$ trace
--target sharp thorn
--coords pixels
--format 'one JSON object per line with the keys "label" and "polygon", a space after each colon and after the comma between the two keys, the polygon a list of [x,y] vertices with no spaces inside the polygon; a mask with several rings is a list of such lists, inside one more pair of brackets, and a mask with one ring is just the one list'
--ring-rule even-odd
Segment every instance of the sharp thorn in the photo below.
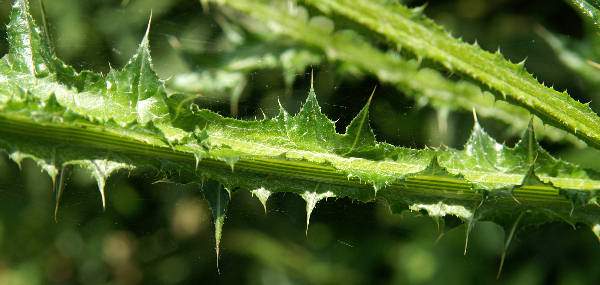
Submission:
{"label": "sharp thorn", "polygon": [[473,118],[475,123],[478,123],[478,120],[476,112],[475,107],[472,108]]}
{"label": "sharp thorn", "polygon": [[499,280],[502,270],[506,254],[506,251],[503,251],[502,253],[500,262],[499,267],[497,274],[496,279]]}
{"label": "sharp thorn", "polygon": [[220,253],[219,246],[218,244],[215,249],[216,249],[216,261],[217,271],[220,276],[221,271],[220,273],[219,258]]}
{"label": "sharp thorn", "polygon": [[101,196],[103,211],[104,213],[106,210],[106,205],[105,196],[104,189],[101,189],[100,192],[101,192]]}
{"label": "sharp thorn", "polygon": [[499,267],[496,278],[499,279],[501,274],[506,254],[507,250],[511,243],[519,223],[525,213],[523,210],[515,221],[505,242],[503,252],[501,256],[501,260],[499,266]]}
{"label": "sharp thorn", "polygon": [[512,199],[518,204],[520,205],[521,204],[519,200],[513,195],[512,194]]}
{"label": "sharp thorn", "polygon": [[470,220],[467,226],[466,232],[465,243],[463,256],[464,255],[466,256],[467,251],[468,247],[469,237],[473,227],[473,222],[474,221]]}
{"label": "sharp thorn", "polygon": [[146,39],[148,37],[151,25],[152,18],[153,14],[153,10],[151,9],[150,11],[150,15],[146,31],[145,35]]}
{"label": "sharp thorn", "polygon": [[308,234],[309,222],[308,218],[307,220],[305,232],[305,235],[307,238]]}
{"label": "sharp thorn", "polygon": [[70,165],[64,165],[61,169],[59,176],[58,187],[58,189],[55,188],[56,198],[54,217],[55,222],[58,222],[57,217],[60,203],[64,190],[64,189],[66,182],[66,177],[68,174],[72,166]]}
{"label": "sharp thorn", "polygon": [[434,242],[434,244],[438,244],[441,240],[445,233],[444,232],[440,232],[438,236]]}
{"label": "sharp thorn", "polygon": [[314,87],[314,71],[315,70],[311,69],[311,73],[310,86],[311,91]]}
{"label": "sharp thorn", "polygon": [[370,104],[372,99],[377,87],[377,85],[375,85],[373,90],[367,102],[367,104]]}
{"label": "sharp thorn", "polygon": [[586,63],[591,66],[597,69],[600,69],[600,64],[590,60],[586,60]]}

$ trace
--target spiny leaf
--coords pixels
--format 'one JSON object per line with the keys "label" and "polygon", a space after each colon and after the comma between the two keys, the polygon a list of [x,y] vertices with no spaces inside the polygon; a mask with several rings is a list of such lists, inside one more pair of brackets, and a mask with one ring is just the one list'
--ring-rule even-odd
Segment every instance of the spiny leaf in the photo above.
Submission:
{"label": "spiny leaf", "polygon": [[32,17],[29,12],[29,6],[26,0],[19,0],[14,2],[11,12],[11,23],[7,26],[8,40],[10,44],[8,55],[8,62],[12,69],[33,75],[39,77],[45,77],[48,73],[50,68],[47,64],[48,59],[52,56],[48,43],[42,38],[40,30],[35,24]]}
{"label": "spiny leaf", "polygon": [[131,165],[126,163],[114,161],[109,160],[109,158],[104,159],[86,160],[71,160],[64,165],[78,165],[82,167],[87,169],[96,181],[101,195],[102,206],[104,210],[106,207],[105,191],[104,190],[106,182],[110,175],[120,170],[125,169],[132,170],[134,167]]}
{"label": "spiny leaf", "polygon": [[573,99],[565,92],[559,92],[540,83],[530,74],[525,71],[523,64],[515,64],[508,61],[499,53],[488,53],[475,44],[471,45],[454,38],[442,28],[418,12],[396,3],[391,4],[384,1],[352,0],[306,0],[305,2],[316,7],[325,13],[336,13],[348,18],[377,33],[420,58],[430,59],[446,67],[449,71],[462,73],[495,91],[497,99],[511,100],[524,107],[541,118],[547,123],[563,129],[577,136],[594,147],[600,147],[600,117],[588,106]]}
{"label": "spiny leaf", "polygon": [[[4,150],[9,153],[9,158],[18,164],[21,169],[23,159],[29,158],[35,161],[40,168],[49,175],[52,180],[54,186],[56,183],[56,179],[59,174],[59,169],[55,166],[56,153],[55,149],[37,148],[31,148],[16,146],[4,146]],[[44,158],[38,155],[43,153]],[[35,153],[36,155],[31,154]]]}
{"label": "spiny leaf", "polygon": [[323,193],[319,192],[318,191],[319,184],[317,184],[316,188],[312,191],[307,191],[300,195],[305,200],[306,204],[306,234],[308,233],[308,229],[310,222],[310,217],[317,203],[321,200],[326,198],[335,197],[335,194],[329,191]]}
{"label": "spiny leaf", "polygon": [[[247,78],[251,72],[256,70],[277,68],[282,70],[286,87],[291,88],[299,73],[304,72],[309,65],[316,65],[322,61],[323,56],[309,49],[297,47],[293,45],[279,41],[270,40],[267,35],[261,35],[264,41],[245,40],[241,43],[237,43],[234,51],[224,52],[219,50],[215,51],[204,51],[200,54],[175,46],[180,52],[182,56],[194,71],[188,73],[178,74],[166,82],[169,89],[175,92],[183,92],[189,94],[202,94],[201,99],[215,97],[229,99],[233,116],[237,116],[238,102],[246,84]],[[244,40],[247,36],[241,36]]]}
{"label": "spiny leaf", "polygon": [[[278,116],[257,121],[246,121],[229,118],[191,104],[175,111],[168,106],[183,106],[185,98],[175,96],[165,99],[164,85],[152,71],[146,35],[135,58],[121,71],[111,71],[106,77],[89,71],[78,73],[53,56],[39,58],[52,67],[43,78],[27,69],[12,68],[9,61],[27,59],[21,52],[13,60],[9,54],[0,61],[0,147],[19,163],[24,158],[31,158],[55,180],[59,169],[75,164],[89,168],[102,193],[105,180],[118,169],[149,169],[175,182],[196,183],[200,177],[210,177],[203,190],[215,217],[215,235],[217,255],[230,189],[264,189],[263,193],[288,192],[299,194],[307,203],[307,226],[317,202],[326,197],[347,197],[357,201],[372,201],[377,197],[388,202],[394,213],[408,208],[427,211],[434,216],[455,215],[468,224],[467,235],[477,221],[493,221],[508,230],[519,217],[519,224],[525,226],[557,221],[586,224],[596,232],[600,208],[595,205],[600,187],[600,177],[597,173],[554,158],[537,143],[531,124],[516,147],[510,148],[496,142],[475,122],[471,137],[462,149],[410,149],[374,141],[374,136],[368,124],[368,104],[351,123],[344,135],[336,133],[334,123],[322,113],[313,88],[299,113],[291,116],[282,106]],[[20,19],[29,15],[13,11],[11,20],[12,32],[27,33],[31,30],[15,28],[29,23]],[[97,103],[109,104],[115,109],[102,113]],[[32,49],[34,53],[53,54],[47,46],[43,51]],[[160,115],[163,103],[167,104],[165,116]],[[30,44],[12,40],[11,45]],[[136,107],[139,103],[157,108]]]}
{"label": "spiny leaf", "polygon": [[335,126],[333,122],[322,113],[313,88],[311,88],[306,101],[298,114],[291,120],[285,123],[285,127],[288,135],[295,138],[295,143],[303,148],[310,149],[318,149],[324,151],[331,151],[334,146],[330,143],[334,143]]}
{"label": "spiny leaf", "polygon": [[[130,93],[136,95],[136,112],[138,115],[137,121],[143,126],[152,121],[160,120],[168,116],[168,109],[165,101],[166,95],[164,89],[163,84],[158,84],[160,80],[152,68],[149,43],[150,20],[144,37],[136,53],[124,68],[123,73],[116,75],[119,79],[112,82],[116,84],[115,89],[121,91],[120,93]],[[129,84],[119,86],[122,81]]]}
{"label": "spiny leaf", "polygon": [[252,190],[250,191],[252,195],[257,197],[263,206],[266,215],[267,209],[266,204],[268,199],[272,193],[268,190],[264,188],[257,188],[259,189]]}
{"label": "spiny leaf", "polygon": [[515,148],[515,153],[520,154],[524,159],[525,157],[524,165],[533,165],[539,154],[540,155],[545,156],[544,153],[540,154],[541,148],[537,142],[533,128],[530,123],[530,125],[527,129],[523,135],[521,139]]}
{"label": "spiny leaf", "polygon": [[229,195],[228,191],[224,188],[222,184],[216,181],[212,180],[204,180],[202,187],[205,197],[209,204],[211,208],[213,216],[215,229],[215,245],[217,260],[217,268],[218,268],[220,248],[220,243],[222,234],[222,230],[224,223],[226,215],[227,208],[229,201]]}
{"label": "spiny leaf", "polygon": [[369,125],[369,109],[372,98],[375,91],[375,87],[366,104],[346,128],[346,133],[342,138],[347,141],[346,144],[350,145],[350,149],[342,151],[342,156],[352,156],[353,153],[367,152],[373,149],[377,143],[375,136]]}
{"label": "spiny leaf", "polygon": [[[403,59],[397,52],[383,52],[366,42],[361,35],[355,32],[346,30],[337,32],[314,25],[307,18],[308,13],[304,7],[288,3],[267,0],[259,1],[238,0],[234,1],[226,0],[210,0],[220,4],[225,4],[250,16],[254,21],[250,21],[246,18],[236,16],[233,20],[240,22],[251,29],[255,34],[265,34],[264,30],[268,30],[282,37],[288,37],[311,49],[319,49],[329,60],[338,61],[354,70],[371,74],[377,77],[380,81],[393,84],[405,94],[415,96],[439,109],[461,109],[471,111],[474,107],[481,116],[490,117],[500,120],[511,127],[507,130],[512,134],[520,132],[527,124],[530,118],[529,111],[502,101],[497,101],[493,94],[482,89],[488,89],[488,85],[478,86],[468,81],[454,81],[447,78],[438,71],[428,68],[421,68],[419,61]],[[581,141],[574,136],[550,126],[540,128],[543,124],[538,120],[536,124],[545,137],[558,141],[567,139],[571,142],[581,145]],[[256,21],[262,22],[264,25],[257,29]]]}

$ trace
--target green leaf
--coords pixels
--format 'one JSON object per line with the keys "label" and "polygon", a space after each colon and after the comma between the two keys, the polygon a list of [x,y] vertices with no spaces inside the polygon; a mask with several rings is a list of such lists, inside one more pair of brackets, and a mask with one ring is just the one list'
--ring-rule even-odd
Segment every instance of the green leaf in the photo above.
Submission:
{"label": "green leaf", "polygon": [[[307,221],[319,201],[328,197],[347,197],[356,201],[372,201],[376,198],[387,202],[393,211],[423,210],[435,217],[455,215],[468,224],[467,236],[477,221],[493,221],[508,230],[518,221],[520,226],[535,225],[555,221],[588,224],[596,233],[600,218],[600,209],[597,205],[600,183],[599,173],[556,159],[540,147],[531,123],[514,149],[498,143],[486,133],[476,121],[470,138],[462,149],[410,149],[376,141],[368,122],[368,102],[342,134],[336,133],[335,123],[322,113],[314,89],[310,89],[307,100],[298,113],[292,116],[282,107],[276,117],[253,122],[228,118],[186,102],[187,98],[176,96],[166,97],[164,86],[152,70],[146,34],[133,60],[121,71],[112,71],[106,76],[88,71],[77,73],[53,56],[49,48],[31,49],[34,57],[51,67],[43,77],[29,68],[11,68],[10,61],[25,61],[29,54],[6,55],[0,62],[0,148],[19,164],[25,157],[33,160],[54,180],[70,165],[79,165],[89,170],[104,198],[104,186],[110,175],[122,169],[154,172],[167,179],[181,183],[193,183],[208,177],[203,189],[215,217],[215,234],[217,257],[230,190],[248,189],[265,201],[274,192],[294,192],[306,201]],[[18,25],[31,25],[24,1],[16,1],[10,25],[15,38],[44,37]],[[26,50],[31,41],[13,41],[10,50]],[[102,112],[99,103],[112,105],[113,110]],[[59,183],[57,206],[63,191],[63,183]]]}
{"label": "green leaf", "polygon": [[278,41],[271,39],[272,35],[268,33],[263,33],[256,35],[248,35],[238,27],[232,25],[223,20],[218,21],[226,36],[234,32],[235,36],[227,36],[228,42],[236,47],[230,51],[224,51],[220,48],[216,50],[188,50],[179,44],[173,45],[193,70],[187,73],[179,74],[167,81],[167,87],[174,92],[182,92],[194,95],[203,94],[194,99],[203,99],[217,97],[221,99],[230,100],[231,112],[233,116],[237,116],[239,99],[246,84],[247,79],[253,71],[263,69],[281,69],[284,76],[284,82],[287,88],[291,88],[298,74],[303,73],[308,66],[319,64],[323,59],[322,55],[309,49],[295,46],[287,41]]}
{"label": "green leaf", "polygon": [[547,123],[576,135],[591,146],[600,147],[600,118],[587,104],[583,104],[573,99],[565,92],[559,92],[540,83],[525,70],[524,61],[517,64],[507,61],[499,52],[491,53],[482,50],[476,43],[472,45],[452,37],[449,33],[422,14],[422,9],[410,9],[402,5],[385,1],[351,0],[327,0],[323,1],[308,0],[304,1],[326,13],[335,13],[346,17],[379,34],[403,49],[414,53],[417,57],[431,60],[440,64],[450,71],[463,74],[477,81],[483,86],[488,87],[495,92],[497,98],[518,104],[541,118]]}
{"label": "green leaf", "polygon": [[[374,75],[382,82],[393,84],[405,94],[415,96],[441,110],[453,109],[471,110],[476,109],[480,116],[495,118],[512,127],[508,131],[514,134],[526,127],[530,119],[528,110],[497,100],[497,96],[487,91],[483,91],[482,87],[467,81],[454,81],[447,78],[438,71],[420,66],[420,61],[403,59],[397,52],[384,52],[374,47],[363,39],[364,37],[355,32],[346,30],[340,31],[334,31],[315,25],[304,7],[276,1],[253,1],[241,0],[237,1],[219,0],[211,0],[218,3],[224,4],[241,12],[252,18],[254,22],[241,16],[231,20],[240,22],[251,29],[254,34],[264,34],[266,30],[281,36],[293,39],[307,48],[320,50],[329,60],[341,62],[351,69]],[[542,122],[537,119],[536,124],[545,137],[558,141],[566,139],[573,142],[581,143],[576,137],[553,127],[547,127],[541,128]],[[319,15],[314,17],[322,20],[323,16]],[[257,21],[263,25],[257,25]],[[322,4],[317,7],[322,8]]]}
{"label": "green leaf", "polygon": [[600,28],[600,1],[596,0],[568,0],[567,2],[577,10],[580,14],[584,16],[588,19],[598,28]]}
{"label": "green leaf", "polygon": [[369,124],[369,108],[375,89],[374,89],[366,104],[346,128],[346,133],[342,138],[345,142],[343,143],[350,146],[350,148],[342,151],[342,156],[360,156],[360,154],[375,149],[377,142],[374,134]]}
{"label": "green leaf", "polygon": [[46,63],[53,55],[47,42],[42,38],[40,30],[35,24],[29,12],[29,6],[26,1],[15,1],[11,14],[11,22],[7,27],[7,33],[10,46],[8,57],[8,63],[11,68],[17,71],[28,73],[37,77],[44,77],[48,74],[50,67]]}

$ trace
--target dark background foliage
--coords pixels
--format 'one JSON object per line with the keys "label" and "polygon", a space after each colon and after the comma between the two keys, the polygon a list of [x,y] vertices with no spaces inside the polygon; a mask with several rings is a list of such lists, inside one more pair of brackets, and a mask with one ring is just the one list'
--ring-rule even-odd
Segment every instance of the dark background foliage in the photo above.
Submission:
{"label": "dark background foliage", "polygon": [[[313,213],[309,232],[305,235],[305,202],[293,194],[276,194],[269,200],[266,215],[259,202],[246,191],[234,191],[223,233],[219,275],[217,270],[210,212],[198,186],[155,182],[163,178],[153,173],[122,173],[110,179],[107,188],[107,210],[103,212],[95,182],[82,169],[75,169],[69,176],[57,223],[53,221],[54,199],[51,180],[29,159],[19,168],[2,153],[0,157],[0,284],[134,284],[221,283],[281,284],[370,283],[375,282],[409,284],[443,283],[447,284],[494,283],[503,246],[504,232],[492,223],[478,223],[471,235],[468,253],[464,257],[465,225],[446,231],[430,218],[416,213],[393,215],[382,201],[364,204],[344,199],[321,201]],[[218,22],[219,10],[214,7],[206,11],[198,1],[161,0],[97,1],[61,0],[46,3],[49,28],[58,56],[77,68],[106,72],[110,66],[119,67],[125,64],[142,38],[151,10],[153,14],[150,40],[155,69],[162,79],[203,68],[186,60],[173,43],[196,52],[227,50],[226,38]],[[560,1],[476,0],[453,0],[429,2],[425,13],[467,42],[477,40],[484,49],[495,51],[499,46],[507,58],[515,62],[528,57],[527,68],[541,80],[559,90],[568,89],[571,95],[586,102],[595,98],[583,81],[559,63],[552,51],[536,32],[539,27],[577,39],[587,40],[596,35],[568,5]],[[373,87],[379,85],[372,106],[372,124],[378,140],[415,148],[444,145],[460,147],[469,134],[472,122],[471,113],[459,112],[449,114],[447,133],[439,132],[435,109],[420,107],[392,87],[379,84],[376,78],[362,75],[340,74],[337,64],[325,62],[313,67],[317,94],[325,114],[335,121],[340,132],[364,104]],[[566,224],[550,224],[519,232],[509,251],[501,281],[519,284],[591,284],[600,282],[600,247],[595,237],[586,229],[572,228]],[[238,117],[248,119],[276,114],[277,99],[292,113],[298,110],[308,91],[310,67],[298,74],[293,86],[286,86],[280,69],[253,70],[248,77],[248,83],[241,96]],[[596,151],[575,149],[567,145],[542,143],[560,157],[595,168]],[[202,100],[204,106],[231,116],[228,94]],[[503,132],[504,126],[492,120],[483,120],[483,125],[495,137],[512,145],[517,139]],[[9,1],[0,1],[0,22],[8,23]],[[38,2],[32,1],[34,15],[41,21]],[[0,46],[3,55],[8,47],[3,36]],[[411,6],[422,5],[421,1],[410,1]]]}

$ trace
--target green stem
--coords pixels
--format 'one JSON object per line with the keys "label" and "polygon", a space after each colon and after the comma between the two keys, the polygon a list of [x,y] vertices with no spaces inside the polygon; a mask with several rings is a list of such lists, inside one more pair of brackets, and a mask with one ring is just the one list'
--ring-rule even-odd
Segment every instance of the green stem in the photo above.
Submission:
{"label": "green stem", "polygon": [[[85,124],[73,124],[41,123],[20,118],[0,116],[0,133],[6,138],[13,134],[29,140],[56,145],[69,145],[73,147],[91,148],[113,153],[150,157],[180,165],[187,165],[187,170],[194,173],[195,155],[191,152],[171,148],[158,137],[137,132],[136,138],[124,136],[116,129]],[[338,170],[332,167],[308,161],[283,159],[274,157],[255,157],[236,161],[234,172],[227,163],[213,159],[203,159],[198,163],[199,171],[208,170],[227,176],[236,175],[257,175],[266,176],[284,181],[291,179],[304,182],[324,183],[332,187],[345,187],[364,193],[358,196],[369,197],[365,200],[373,200],[373,186],[364,184],[358,179],[349,178]],[[435,197],[441,199],[456,199],[480,202],[483,196],[473,189],[473,185],[461,178],[438,177],[429,175],[417,175],[395,182],[378,193],[386,197],[388,192],[400,196],[412,196]],[[554,188],[549,186],[526,187],[514,189],[514,194],[521,206],[540,205],[570,211],[571,203]],[[516,206],[512,198],[495,200],[506,206]],[[498,182],[499,177],[490,177],[494,182]]]}
{"label": "green stem", "polygon": [[398,4],[383,4],[378,1],[356,0],[305,0],[310,4],[325,12],[335,12],[361,24],[391,41],[401,48],[411,51],[418,57],[432,60],[441,64],[451,71],[458,72],[470,77],[493,90],[498,94],[497,98],[522,106],[541,118],[547,123],[570,132],[592,146],[600,149],[600,118],[587,104],[583,104],[573,99],[565,92],[559,92],[540,83],[525,70],[524,63],[514,64],[508,61],[498,52],[494,54],[484,51],[476,44],[471,45],[452,37],[443,29],[421,14],[421,9],[413,10]]}

